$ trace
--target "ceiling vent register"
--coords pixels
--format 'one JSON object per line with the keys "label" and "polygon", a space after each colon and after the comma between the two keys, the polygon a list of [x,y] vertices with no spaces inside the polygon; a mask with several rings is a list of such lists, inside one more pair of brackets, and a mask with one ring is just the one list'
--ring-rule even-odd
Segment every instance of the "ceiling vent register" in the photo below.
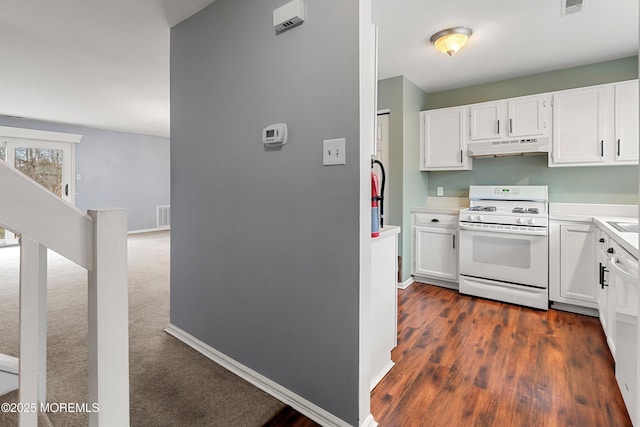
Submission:
{"label": "ceiling vent register", "polygon": [[565,16],[571,14],[579,13],[584,11],[586,6],[586,0],[561,0],[562,6],[562,11],[561,16]]}

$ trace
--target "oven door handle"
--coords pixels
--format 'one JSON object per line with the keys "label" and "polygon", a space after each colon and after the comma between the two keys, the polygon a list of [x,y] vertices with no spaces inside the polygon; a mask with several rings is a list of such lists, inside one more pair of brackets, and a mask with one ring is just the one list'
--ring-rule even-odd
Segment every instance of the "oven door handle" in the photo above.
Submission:
{"label": "oven door handle", "polygon": [[480,232],[489,233],[502,233],[516,235],[523,235],[543,237],[547,237],[547,228],[541,227],[537,228],[531,227],[521,227],[499,228],[490,228],[478,227],[470,224],[464,223],[459,223],[459,230]]}

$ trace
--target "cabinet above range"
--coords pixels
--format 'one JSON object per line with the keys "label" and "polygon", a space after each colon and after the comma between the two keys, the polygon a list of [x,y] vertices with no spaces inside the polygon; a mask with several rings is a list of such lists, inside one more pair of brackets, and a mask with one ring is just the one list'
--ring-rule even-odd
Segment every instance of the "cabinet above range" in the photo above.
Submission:
{"label": "cabinet above range", "polygon": [[524,139],[548,136],[551,125],[551,94],[530,96],[468,105],[469,129],[468,141],[473,142],[492,140],[493,141],[507,139]]}

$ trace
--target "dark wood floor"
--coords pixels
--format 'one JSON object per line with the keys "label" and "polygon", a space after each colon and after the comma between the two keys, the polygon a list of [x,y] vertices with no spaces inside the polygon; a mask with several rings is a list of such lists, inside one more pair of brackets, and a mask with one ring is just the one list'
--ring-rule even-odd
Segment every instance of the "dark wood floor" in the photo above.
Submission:
{"label": "dark wood floor", "polygon": [[[597,318],[550,310],[546,312],[462,295],[452,290],[416,283],[406,290],[399,290],[398,346],[391,355],[396,365],[374,390],[371,396],[371,411],[380,426],[428,426],[432,427],[483,426],[569,426],[608,427],[632,426],[614,377],[613,361]],[[289,408],[281,412],[283,423],[274,418],[270,426],[288,426],[309,427],[318,425]]]}

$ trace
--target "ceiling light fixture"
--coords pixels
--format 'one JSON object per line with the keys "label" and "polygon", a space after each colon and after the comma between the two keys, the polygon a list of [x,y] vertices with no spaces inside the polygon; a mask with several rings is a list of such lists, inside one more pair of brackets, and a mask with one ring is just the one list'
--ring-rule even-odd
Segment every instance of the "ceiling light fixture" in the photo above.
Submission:
{"label": "ceiling light fixture", "polygon": [[467,44],[468,39],[473,33],[471,29],[466,27],[454,27],[440,31],[431,36],[430,41],[436,49],[450,56],[451,56]]}

